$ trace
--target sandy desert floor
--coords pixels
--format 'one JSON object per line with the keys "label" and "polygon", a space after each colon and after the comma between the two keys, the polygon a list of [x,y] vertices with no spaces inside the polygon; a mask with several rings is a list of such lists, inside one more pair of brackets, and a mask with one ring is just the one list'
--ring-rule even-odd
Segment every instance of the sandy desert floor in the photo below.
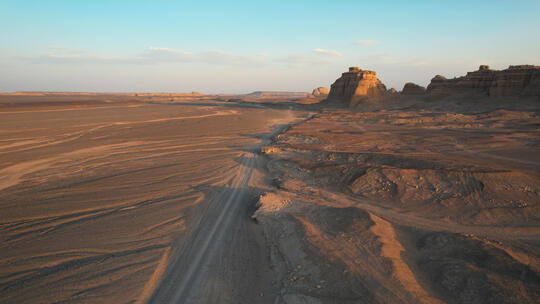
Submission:
{"label": "sandy desert floor", "polygon": [[540,297],[540,135],[537,103],[524,108],[448,110],[386,107],[358,112],[335,109],[319,110],[315,105],[292,105],[294,101],[264,103],[217,97],[95,95],[0,95],[0,303],[535,303]]}
{"label": "sandy desert floor", "polygon": [[[267,254],[261,229],[250,219],[258,194],[247,188],[256,161],[253,151],[281,125],[293,121],[304,113],[256,107],[241,107],[201,100],[172,102],[169,98],[157,99],[111,96],[3,96],[0,111],[0,289],[1,303],[107,303],[180,302],[199,302],[208,297],[222,303],[227,301],[258,302],[261,298],[268,301],[261,293],[271,287]],[[227,265],[225,269],[214,267],[211,263]],[[158,288],[160,279],[170,283]]]}

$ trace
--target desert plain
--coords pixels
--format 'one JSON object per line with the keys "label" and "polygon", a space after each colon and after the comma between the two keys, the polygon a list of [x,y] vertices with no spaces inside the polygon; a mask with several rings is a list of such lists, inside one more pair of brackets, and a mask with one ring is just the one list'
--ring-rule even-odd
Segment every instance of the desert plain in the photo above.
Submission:
{"label": "desert plain", "polygon": [[369,102],[353,109],[328,103],[323,95],[261,92],[239,96],[177,94],[35,93],[0,94],[0,303],[537,303],[540,298],[540,103],[537,98],[519,100],[513,97],[470,101],[462,98],[427,101],[417,96],[397,100]]}

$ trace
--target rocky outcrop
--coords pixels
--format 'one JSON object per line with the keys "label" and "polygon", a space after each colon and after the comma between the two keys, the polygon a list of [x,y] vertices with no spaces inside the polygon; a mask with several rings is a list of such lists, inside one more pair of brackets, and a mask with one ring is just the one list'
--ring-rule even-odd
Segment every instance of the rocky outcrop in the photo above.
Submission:
{"label": "rocky outcrop", "polygon": [[424,95],[426,91],[427,90],[423,87],[414,83],[410,82],[409,82],[405,84],[401,93],[403,95]]}
{"label": "rocky outcrop", "polygon": [[517,95],[526,96],[540,96],[540,66],[528,65],[518,65],[516,66],[510,66],[508,69],[497,72],[489,90],[489,96],[513,96]]}
{"label": "rocky outcrop", "polygon": [[431,99],[441,99],[451,95],[453,90],[451,88],[453,84],[453,80],[449,80],[445,77],[441,75],[436,75],[431,81],[426,90],[426,93],[429,95]]}
{"label": "rocky outcrop", "polygon": [[529,83],[524,89],[522,92],[522,96],[535,96],[540,97],[540,75],[538,75],[538,71],[535,76],[534,74],[532,78],[531,76],[531,80]]}
{"label": "rocky outcrop", "polygon": [[376,72],[372,71],[362,70],[357,67],[350,67],[348,72],[343,73],[341,77],[336,80],[332,85],[328,97],[329,101],[342,103],[350,107],[354,107],[360,103],[367,101],[379,100],[386,95],[386,88],[376,76]]}
{"label": "rocky outcrop", "polygon": [[329,89],[325,87],[319,87],[315,89],[314,89],[312,93],[312,95],[316,96],[317,97],[326,97],[329,93]]}
{"label": "rocky outcrop", "polygon": [[446,79],[444,76],[438,75],[433,78],[427,88],[427,92],[431,99],[439,99],[451,96],[468,95],[497,97],[504,96],[540,96],[540,67],[531,65],[510,66],[508,69],[500,71],[491,69],[486,65],[481,65],[477,71],[468,72],[466,76],[450,79]]}

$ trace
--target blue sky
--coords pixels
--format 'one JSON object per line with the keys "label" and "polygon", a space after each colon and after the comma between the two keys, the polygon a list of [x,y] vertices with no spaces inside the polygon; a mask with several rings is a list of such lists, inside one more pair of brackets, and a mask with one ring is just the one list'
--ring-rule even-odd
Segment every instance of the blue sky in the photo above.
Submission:
{"label": "blue sky", "polygon": [[308,91],[319,86],[329,86],[349,65],[377,71],[379,78],[389,87],[400,89],[407,80],[426,85],[434,75],[441,74],[450,77],[462,75],[484,63],[500,70],[512,64],[540,64],[540,1],[359,1],[48,1],[0,0],[0,91],[35,90],[96,91],[164,91],[171,92],[200,91],[206,93],[241,93],[256,90],[283,90]]}

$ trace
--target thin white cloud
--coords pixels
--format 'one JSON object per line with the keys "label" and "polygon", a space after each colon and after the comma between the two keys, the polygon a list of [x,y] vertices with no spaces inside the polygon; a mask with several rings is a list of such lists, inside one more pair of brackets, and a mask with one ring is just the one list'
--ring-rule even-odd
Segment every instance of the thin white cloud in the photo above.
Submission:
{"label": "thin white cloud", "polygon": [[192,63],[207,64],[219,66],[246,66],[255,67],[267,64],[284,64],[288,66],[326,65],[335,63],[339,58],[344,57],[342,53],[336,50],[331,50],[316,48],[308,52],[286,54],[280,57],[276,57],[263,52],[252,54],[240,54],[219,50],[193,51],[164,47],[151,46],[132,56],[127,55],[123,56],[110,56],[87,50],[80,50],[63,47],[52,47],[46,47],[47,52],[30,56],[18,57],[19,59],[36,64],[148,64],[175,63]]}
{"label": "thin white cloud", "polygon": [[432,64],[431,60],[427,59],[416,59],[418,60],[413,60],[408,63],[409,66],[416,67],[420,67],[432,65]]}
{"label": "thin white cloud", "polygon": [[33,63],[42,64],[133,64],[146,63],[139,58],[133,57],[108,57],[96,55],[82,55],[48,54],[43,55],[31,56],[21,57],[19,58]]}
{"label": "thin white cloud", "polygon": [[79,49],[71,48],[60,46],[47,46],[46,49],[50,50],[56,53],[71,54],[78,54],[89,53],[89,51],[84,49]]}
{"label": "thin white cloud", "polygon": [[191,62],[212,64],[219,65],[239,65],[243,64],[256,65],[261,64],[264,54],[250,55],[237,54],[218,50],[213,50],[198,52],[192,52],[176,49],[161,47],[150,47],[139,54],[135,56],[123,56],[115,57],[105,56],[87,51],[75,52],[73,49],[53,47],[46,47],[53,51],[48,54],[43,54],[18,58],[34,63],[47,64],[154,64],[170,62],[186,63]]}
{"label": "thin white cloud", "polygon": [[377,64],[384,64],[388,65],[393,64],[397,64],[401,62],[391,54],[387,53],[381,53],[379,54],[372,54],[366,55],[359,57],[359,60]]}
{"label": "thin white cloud", "polygon": [[379,42],[375,40],[356,40],[354,44],[361,46],[372,46],[378,44]]}
{"label": "thin white cloud", "polygon": [[181,50],[162,47],[150,47],[144,51],[140,56],[143,58],[152,62],[191,62],[195,61],[196,57],[194,53],[186,51]]}
{"label": "thin white cloud", "polygon": [[343,54],[336,50],[329,50],[318,48],[316,48],[312,50],[314,53],[325,55],[334,56],[339,56],[339,57],[343,56]]}
{"label": "thin white cloud", "polygon": [[153,51],[161,51],[174,53],[189,54],[193,54],[190,52],[188,52],[180,50],[170,48],[162,47],[154,47],[152,46],[148,48],[148,50]]}
{"label": "thin white cloud", "polygon": [[261,63],[260,59],[264,56],[254,55],[248,55],[238,54],[226,52],[219,50],[213,50],[201,52],[197,54],[198,60],[201,62],[215,64],[224,64],[222,65],[231,64],[235,65],[242,64],[257,64]]}
{"label": "thin white cloud", "polygon": [[275,58],[273,61],[275,63],[282,64],[290,68],[292,67],[297,68],[301,67],[318,66],[334,64],[339,57],[335,55],[322,54],[320,53],[311,52],[307,53],[295,53]]}
{"label": "thin white cloud", "polygon": [[142,55],[142,57],[150,59],[156,62],[195,62],[212,64],[227,65],[252,64],[261,64],[261,58],[266,56],[261,54],[253,55],[236,54],[219,50],[213,50],[198,52],[192,52],[176,49],[157,47],[149,47]]}

